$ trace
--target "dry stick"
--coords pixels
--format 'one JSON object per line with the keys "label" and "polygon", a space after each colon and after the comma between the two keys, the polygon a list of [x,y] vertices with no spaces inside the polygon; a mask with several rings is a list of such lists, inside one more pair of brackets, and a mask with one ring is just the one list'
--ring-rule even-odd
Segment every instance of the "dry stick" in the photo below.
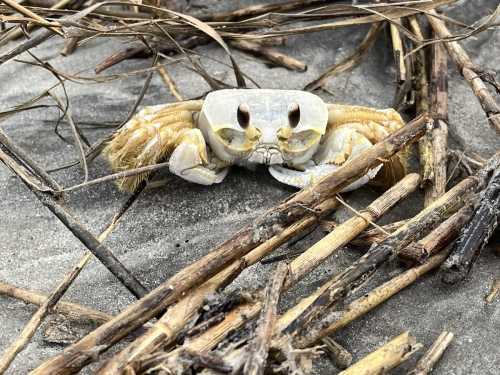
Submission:
{"label": "dry stick", "polygon": [[422,263],[428,260],[428,258],[440,250],[448,243],[457,236],[461,229],[470,219],[473,213],[474,204],[471,201],[443,222],[434,230],[426,236],[418,241],[413,243],[398,253],[399,257],[413,262]]}
{"label": "dry stick", "polygon": [[[169,308],[159,321],[145,334],[133,342],[107,362],[99,372],[106,375],[121,374],[129,365],[132,369],[137,365],[137,361],[142,357],[154,351],[161,346],[172,344],[181,331],[202,305],[208,295],[215,293],[229,283],[241,272],[246,268],[256,263],[272,251],[286,242],[293,237],[308,232],[310,227],[317,223],[318,219],[328,214],[337,207],[338,203],[336,199],[328,199],[316,208],[314,215],[307,216],[286,228],[281,232],[257,247],[241,258],[235,261],[223,270],[200,286],[192,290],[178,302]],[[196,348],[191,348],[195,352],[201,352]]]}
{"label": "dry stick", "polygon": [[179,101],[183,101],[184,99],[179,92],[175,83],[168,73],[165,67],[159,63],[155,66],[157,66],[158,72],[161,78],[173,96]]}
{"label": "dry stick", "polygon": [[128,307],[109,322],[102,325],[76,343],[70,346],[62,353],[49,360],[33,371],[33,374],[68,374],[76,372],[102,352],[176,301],[190,288],[201,284],[219,272],[231,262],[247,253],[253,248],[270,238],[282,230],[282,226],[295,221],[320,203],[338,193],[341,189],[368,172],[372,168],[387,159],[422,135],[426,129],[427,117],[421,116],[379,143],[371,147],[310,187],[302,190],[289,199],[263,214],[246,227],[202,258],[177,273],[143,298]]}
{"label": "dry stick", "polygon": [[[337,319],[334,314],[324,318],[324,323],[309,327],[310,333],[304,335],[301,342],[305,346],[312,345],[321,338],[332,333],[373,308],[415,281],[419,277],[443,262],[448,254],[449,250],[431,258],[421,266],[416,267],[393,279],[362,298],[352,308],[348,308],[341,318]],[[319,298],[325,291],[338,281],[340,277],[336,276],[311,295],[301,300],[298,304],[287,311],[280,319],[278,323],[279,329],[284,329],[297,319],[297,317]],[[484,185],[487,173],[495,164],[496,159],[494,156],[480,172],[474,177],[468,177],[444,195],[450,200],[457,199],[469,190],[474,188],[479,189]],[[435,253],[444,242],[444,238],[451,238],[446,231],[453,230],[445,220],[425,238],[429,241],[421,244],[431,253]],[[436,205],[437,200],[423,211],[429,211],[429,208]],[[333,319],[334,323],[328,322]],[[281,346],[278,342],[276,346]]]}
{"label": "dry stick", "polygon": [[[24,328],[16,341],[9,346],[0,359],[0,374],[4,373],[8,368],[17,355],[29,342],[47,314],[53,309],[87,264],[92,258],[92,252],[87,250],[70,272],[67,273],[59,284],[49,295],[32,317]],[[124,205],[120,210],[113,218],[110,223],[97,238],[98,242],[103,242],[114,229],[123,215],[128,209],[139,194],[135,193],[132,200],[127,200]]]}
{"label": "dry stick", "polygon": [[431,184],[425,189],[425,201],[427,205],[446,192],[447,173],[447,150],[448,122],[448,105],[447,56],[442,45],[436,43],[431,46],[432,55],[430,78],[430,109],[431,115],[434,119],[433,128],[430,133],[431,141],[432,167],[433,174],[431,180]]}
{"label": "dry stick", "polygon": [[[330,315],[331,323],[327,326],[323,327],[320,331],[310,335],[307,342],[312,344],[338,331],[372,310],[408,286],[412,284],[423,275],[436,268],[445,260],[449,253],[449,248],[448,251],[443,251],[433,256],[423,264],[409,269],[401,274],[384,283],[358,299],[351,302],[340,312],[335,312]],[[286,320],[286,314],[281,318]]]}
{"label": "dry stick", "polygon": [[[429,112],[429,84],[427,74],[427,62],[426,49],[421,48],[415,55],[415,65],[414,86],[416,93],[416,113],[422,113]],[[434,166],[432,148],[432,129],[429,129],[427,133],[419,140],[419,160],[422,179],[422,187],[426,187],[426,191],[431,183],[434,175]],[[424,38],[420,25],[416,16],[412,16],[408,18],[410,26],[418,41],[422,43]],[[424,206],[427,206],[431,201],[424,198]]]}
{"label": "dry stick", "polygon": [[298,336],[296,341],[299,347],[303,347],[304,341],[301,336],[321,327],[323,323],[314,321],[320,316],[331,306],[341,300],[355,283],[363,277],[379,267],[385,261],[408,245],[444,219],[448,215],[458,209],[466,195],[478,185],[478,178],[470,177],[461,182],[440,198],[427,207],[375,247],[371,249],[364,255],[328,283],[329,285],[302,311],[294,309],[297,314],[289,323],[286,332],[293,332]]}
{"label": "dry stick", "polygon": [[356,67],[374,44],[377,36],[385,23],[380,22],[372,24],[368,32],[359,46],[354,52],[354,53],[330,67],[316,79],[306,85],[303,89],[312,91],[322,87],[326,84],[327,80],[344,72],[348,72]]}
{"label": "dry stick", "polygon": [[[485,83],[481,77],[484,71],[473,63],[465,50],[455,41],[443,43],[444,44],[452,60],[454,61],[462,75],[471,87],[486,114],[490,124],[496,131],[500,133],[500,106],[488,90]],[[437,15],[434,10],[430,10],[426,16],[435,33],[441,38],[447,38],[452,36],[446,27],[444,22],[433,15]]]}
{"label": "dry stick", "polygon": [[266,289],[263,301],[263,305],[260,320],[256,329],[255,337],[250,346],[250,351],[248,354],[248,358],[244,365],[243,370],[243,375],[262,375],[265,369],[272,336],[277,318],[277,307],[286,276],[288,272],[288,267],[286,263],[280,263],[277,268],[270,284]]}
{"label": "dry stick", "polygon": [[239,50],[253,54],[261,57],[278,66],[280,66],[291,70],[303,72],[307,70],[307,66],[306,64],[275,49],[252,41],[238,40],[232,40],[229,44],[233,47]]}
{"label": "dry stick", "polygon": [[[390,23],[390,31],[395,62],[397,70],[397,82],[401,83],[407,80],[406,71],[406,67],[404,59],[404,55],[403,44],[399,30],[394,23]],[[399,24],[401,23],[401,19],[394,19],[393,21]]]}
{"label": "dry stick", "polygon": [[488,242],[496,228],[500,217],[500,151],[496,154],[497,160],[496,167],[493,171],[493,174],[485,189],[481,192],[478,204],[470,222],[462,228],[456,245],[447,261],[443,266],[443,273],[442,278],[445,283],[449,284],[453,284],[463,280],[470,271],[481,250]]}
{"label": "dry stick", "polygon": [[[66,315],[70,318],[75,320],[79,319],[92,321],[100,324],[110,320],[113,316],[73,302],[60,301],[51,309],[57,312]],[[5,295],[22,301],[40,306],[47,300],[47,295],[26,289],[20,288],[5,282],[0,282],[0,295]]]}
{"label": "dry stick", "polygon": [[387,343],[375,351],[371,353],[347,369],[339,373],[339,375],[357,375],[361,374],[366,375],[377,375],[385,373],[409,359],[412,355],[423,346],[415,341],[417,340],[407,332],[404,332]]}
{"label": "dry stick", "polygon": [[[347,243],[368,226],[370,221],[374,221],[387,211],[390,207],[416,189],[419,183],[419,176],[415,174],[410,174],[376,200],[361,212],[363,216],[356,216],[337,226],[332,232],[310,248],[300,257],[290,263],[285,289],[290,287],[317,266],[325,259]],[[223,321],[192,340],[185,343],[184,348],[198,352],[206,352],[215,346],[230,332],[235,330],[258,314],[262,304],[258,302],[247,304],[239,307],[228,314]]]}
{"label": "dry stick", "polygon": [[374,243],[378,243],[384,240],[387,236],[385,232],[392,233],[408,221],[406,220],[402,220],[400,221],[394,222],[380,227],[385,231],[382,232],[378,229],[374,228],[372,229],[368,229],[364,231],[358,236],[350,242],[350,245],[358,246],[363,247],[370,247]]}
{"label": "dry stick", "polygon": [[[121,281],[123,285],[132,292],[135,296],[139,297],[145,294],[146,290],[140,283],[123,265],[113,254],[108,247],[100,243],[98,239],[89,232],[87,228],[78,221],[73,213],[51,194],[41,192],[32,186],[31,180],[37,181],[42,184],[40,177],[21,172],[26,169],[12,157],[12,149],[7,146],[1,139],[8,139],[0,129],[0,160],[6,164],[21,180],[33,193],[40,201],[45,206],[101,261],[101,263]],[[41,169],[35,163],[36,169]],[[9,154],[1,150],[5,149]]]}
{"label": "dry stick", "polygon": [[442,356],[444,352],[447,348],[453,339],[454,335],[450,332],[443,331],[428,350],[418,362],[414,370],[408,373],[408,375],[426,375],[432,372],[433,368]]}

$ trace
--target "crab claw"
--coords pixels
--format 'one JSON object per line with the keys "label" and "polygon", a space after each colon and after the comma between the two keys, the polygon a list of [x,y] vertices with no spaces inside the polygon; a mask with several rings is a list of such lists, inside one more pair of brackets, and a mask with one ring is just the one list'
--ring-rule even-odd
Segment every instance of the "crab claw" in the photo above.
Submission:
{"label": "crab claw", "polygon": [[[277,180],[285,184],[299,188],[304,188],[316,182],[334,171],[340,167],[333,164],[323,164],[317,165],[311,162],[304,166],[304,171],[302,171],[291,169],[281,166],[270,166],[269,169],[270,174]],[[341,192],[345,192],[354,190],[364,185],[374,178],[382,166],[383,165],[379,165],[357,180],[343,188]]]}

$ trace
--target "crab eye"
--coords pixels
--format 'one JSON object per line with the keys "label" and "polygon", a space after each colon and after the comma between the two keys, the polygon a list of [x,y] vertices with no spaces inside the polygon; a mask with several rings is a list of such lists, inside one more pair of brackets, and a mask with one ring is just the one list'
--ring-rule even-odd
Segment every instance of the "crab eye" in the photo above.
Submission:
{"label": "crab eye", "polygon": [[294,103],[289,106],[288,112],[288,116],[289,124],[291,128],[295,128],[298,124],[300,120],[300,108],[298,104]]}
{"label": "crab eye", "polygon": [[238,106],[237,113],[237,120],[241,128],[245,129],[249,126],[250,122],[250,116],[249,109],[248,105],[243,103]]}

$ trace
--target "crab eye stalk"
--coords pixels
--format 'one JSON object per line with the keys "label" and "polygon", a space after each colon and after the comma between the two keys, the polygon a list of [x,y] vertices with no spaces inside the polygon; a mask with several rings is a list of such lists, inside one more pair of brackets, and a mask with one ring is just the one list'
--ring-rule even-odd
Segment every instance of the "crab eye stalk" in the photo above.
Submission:
{"label": "crab eye stalk", "polygon": [[248,105],[243,103],[238,106],[237,113],[237,120],[242,129],[247,129],[250,123],[250,114]]}
{"label": "crab eye stalk", "polygon": [[288,117],[289,125],[291,128],[295,128],[299,123],[300,119],[300,108],[298,104],[294,103],[289,106],[288,113]]}

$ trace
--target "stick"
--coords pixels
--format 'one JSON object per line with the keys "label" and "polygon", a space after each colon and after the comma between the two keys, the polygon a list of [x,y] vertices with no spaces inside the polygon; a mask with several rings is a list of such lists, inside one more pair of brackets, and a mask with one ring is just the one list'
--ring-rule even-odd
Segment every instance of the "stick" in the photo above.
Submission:
{"label": "stick", "polygon": [[[445,260],[449,253],[449,251],[443,251],[431,257],[424,264],[411,268],[370,291],[370,292],[348,304],[341,312],[334,312],[329,314],[329,318],[325,318],[325,322],[330,320],[330,324],[324,326],[318,333],[310,334],[305,345],[312,345],[321,339],[338,331],[383,303],[402,290],[430,271],[438,267]],[[288,312],[279,320],[287,320],[286,315]]]}
{"label": "stick", "polygon": [[290,70],[303,72],[307,70],[307,66],[306,64],[275,49],[252,41],[240,40],[232,40],[229,44],[233,47],[239,50],[253,54],[259,56],[272,63]]}
{"label": "stick", "polygon": [[303,89],[312,91],[322,87],[326,84],[327,80],[344,72],[348,72],[355,68],[358,65],[374,44],[380,31],[383,27],[383,23],[373,23],[363,40],[354,53],[330,67],[316,79],[306,85]]}
{"label": "stick", "polygon": [[[415,55],[414,66],[415,64],[414,86],[416,93],[416,113],[422,113],[429,112],[429,85],[427,73],[427,61],[426,50],[421,47]],[[432,127],[419,141],[419,161],[422,180],[421,185],[428,191],[429,184],[432,184],[434,173],[434,155],[432,149]],[[413,32],[420,43],[424,42],[424,37],[420,25],[416,16],[410,16],[408,21]],[[425,207],[431,202],[425,195],[424,202]],[[434,126],[434,122],[431,124]]]}
{"label": "stick", "polygon": [[426,261],[431,256],[439,251],[454,238],[457,236],[461,229],[470,219],[473,213],[474,204],[472,202],[467,204],[443,222],[435,229],[426,236],[418,241],[411,244],[400,252],[399,252],[398,256],[403,259],[409,260],[413,262],[422,263]]}
{"label": "stick", "polygon": [[64,37],[64,34],[57,28],[61,26],[57,23],[49,22],[42,17],[18,3],[12,0],[0,0],[8,6],[25,16],[32,19],[39,21],[44,26],[49,28],[52,32],[57,34],[60,36]]}
{"label": "stick", "polygon": [[245,254],[283,229],[283,226],[295,221],[317,205],[335,194],[372,168],[393,155],[398,151],[422,135],[426,127],[427,117],[421,116],[387,138],[368,149],[310,187],[299,192],[291,198],[270,210],[205,256],[182,270],[162,284],[139,301],[129,306],[109,322],[104,324],[71,346],[63,353],[52,358],[33,371],[33,374],[67,374],[74,373],[95,357],[96,352],[100,353],[179,299],[185,292],[194,286],[201,284],[219,272],[231,262]]}
{"label": "stick", "polygon": [[67,39],[65,43],[63,48],[60,53],[63,56],[67,56],[71,55],[74,52],[77,47],[80,38],[76,37],[72,37],[72,38]]}
{"label": "stick", "polygon": [[375,351],[371,353],[347,369],[339,373],[339,375],[357,375],[361,374],[366,375],[376,375],[385,373],[409,359],[414,353],[423,346],[415,341],[417,340],[407,332],[404,332],[387,343]]}
{"label": "stick", "polygon": [[[397,78],[397,82],[401,83],[407,80],[406,73],[406,68],[404,58],[404,53],[403,44],[399,30],[395,24],[391,22],[390,25],[390,31],[395,62],[396,64]],[[401,23],[401,19],[394,19],[393,21],[399,24]]]}
{"label": "stick", "polygon": [[[169,308],[157,323],[145,334],[133,342],[107,362],[101,369],[99,373],[108,375],[115,374],[120,374],[128,368],[139,370],[137,362],[143,357],[159,348],[161,345],[166,346],[174,342],[180,332],[204,302],[206,297],[224,287],[246,268],[256,263],[268,254],[283,244],[291,238],[306,232],[316,223],[318,219],[330,213],[338,204],[336,199],[329,199],[322,203],[315,214],[307,216],[294,224],[286,228],[281,232],[257,247],[241,258],[237,260],[199,287],[193,290],[177,303]],[[200,352],[199,348],[194,347],[189,350]]]}
{"label": "stick", "polygon": [[422,357],[418,362],[414,370],[408,373],[408,375],[426,375],[430,373],[433,369],[435,365],[439,360],[453,339],[454,335],[450,332],[443,331],[428,350]]}
{"label": "stick", "polygon": [[[418,175],[412,174],[406,177],[362,211],[362,216],[356,216],[337,226],[330,234],[307,250],[301,257],[291,262],[289,266],[290,270],[285,283],[286,290],[307,274],[323,260],[347,243],[370,224],[366,219],[375,220],[398,201],[416,189],[419,183]],[[260,310],[261,304],[257,302],[247,304],[239,307],[228,314],[223,321],[184,345],[186,349],[204,353],[216,346],[228,333],[237,329],[246,322],[256,317]]]}
{"label": "stick", "polygon": [[[454,62],[462,75],[471,87],[487,116],[489,123],[496,131],[500,133],[500,106],[487,89],[485,82],[481,77],[485,72],[477,66],[474,65],[467,53],[455,40],[444,44],[451,58]],[[443,21],[436,17],[436,13],[433,9],[426,13],[427,18],[435,33],[441,38],[449,38],[452,36],[446,27]]]}
{"label": "stick", "polygon": [[443,266],[443,281],[448,284],[453,284],[464,279],[470,271],[481,250],[485,246],[495,230],[498,224],[498,220],[500,216],[500,152],[497,153],[498,159],[498,163],[488,184],[485,189],[481,192],[478,205],[470,221],[462,230],[456,245],[450,257]]}
{"label": "stick", "polygon": [[432,171],[431,183],[427,187],[425,191],[425,202],[428,204],[435,200],[445,192],[447,179],[446,171],[447,167],[447,150],[448,122],[448,106],[447,57],[441,44],[433,44],[432,48],[430,98],[430,112],[434,120],[433,127],[430,134],[431,139]]}
{"label": "stick", "polygon": [[248,359],[244,365],[243,370],[243,375],[260,375],[264,374],[266,364],[272,336],[277,318],[277,306],[288,270],[286,263],[280,263],[276,270],[271,283],[266,289],[260,320],[257,327],[255,337],[251,345],[251,350],[248,355]]}
{"label": "stick", "polygon": [[[52,308],[56,312],[66,315],[72,319],[80,319],[87,320],[101,324],[111,319],[112,315],[75,303],[71,302],[60,301]],[[14,286],[5,282],[0,282],[0,294],[12,297],[20,300],[24,302],[34,304],[40,306],[45,302],[48,296],[47,295]]]}
{"label": "stick", "polygon": [[329,284],[315,300],[307,306],[305,310],[298,312],[298,314],[288,325],[285,332],[293,332],[297,337],[297,347],[304,347],[304,341],[300,336],[317,329],[323,325],[322,321],[314,322],[316,318],[322,315],[329,307],[338,302],[345,296],[356,282],[371,271],[378,268],[382,263],[389,259],[391,255],[396,254],[408,245],[444,219],[445,216],[456,211],[467,193],[471,191],[477,183],[477,178],[471,177],[464,180],[426,208],[389,236],[382,243],[371,249],[349,267],[331,280]]}

